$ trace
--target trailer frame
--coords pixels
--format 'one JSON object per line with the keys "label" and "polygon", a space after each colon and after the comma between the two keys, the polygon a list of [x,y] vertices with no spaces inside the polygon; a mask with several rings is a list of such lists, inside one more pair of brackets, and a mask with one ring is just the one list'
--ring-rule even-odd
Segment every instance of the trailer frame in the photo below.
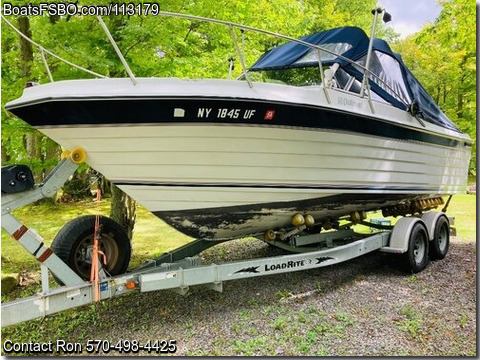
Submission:
{"label": "trailer frame", "polygon": [[[400,226],[396,226],[391,230],[382,231],[372,234],[359,234],[350,229],[341,229],[336,231],[303,235],[292,233],[288,242],[260,239],[270,244],[296,253],[285,255],[245,260],[227,263],[202,265],[201,260],[197,255],[204,250],[223,242],[198,239],[149,261],[135,269],[121,275],[111,277],[101,271],[100,285],[100,301],[131,292],[145,292],[161,290],[172,290],[185,295],[191,286],[204,285],[215,291],[222,292],[224,281],[319,268],[350,260],[377,250],[391,253],[402,254],[407,252],[412,228],[419,223],[429,234],[429,240],[434,239],[430,229],[435,229],[435,223],[443,212],[422,217],[406,217],[399,220]],[[94,283],[82,279],[44,243],[43,238],[34,231],[28,228],[12,215],[12,211],[42,198],[53,196],[75,171],[83,157],[70,156],[60,162],[44,181],[36,188],[15,194],[2,194],[2,227],[41,263],[42,291],[33,296],[2,303],[1,308],[1,327],[7,326],[49,315],[60,311],[94,303]],[[51,289],[49,285],[49,271],[63,282],[63,286]]]}

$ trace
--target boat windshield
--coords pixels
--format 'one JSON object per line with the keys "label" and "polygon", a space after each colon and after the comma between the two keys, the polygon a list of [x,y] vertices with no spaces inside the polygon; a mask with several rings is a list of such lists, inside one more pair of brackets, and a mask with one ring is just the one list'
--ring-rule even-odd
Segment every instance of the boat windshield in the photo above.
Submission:
{"label": "boat windshield", "polygon": [[[369,67],[370,73],[369,78],[372,89],[381,98],[395,106],[397,103],[408,104],[412,103],[412,98],[408,89],[408,85],[402,73],[401,66],[397,59],[378,50],[373,50]],[[360,76],[363,76],[367,55],[360,57],[353,66],[357,71],[351,75],[344,71],[339,71],[339,75],[336,74],[336,78],[349,76],[357,81],[352,80],[355,86],[343,89],[347,91],[352,91],[356,93],[360,93],[361,85]],[[337,82],[341,83],[338,78]],[[347,74],[341,74],[342,72]]]}

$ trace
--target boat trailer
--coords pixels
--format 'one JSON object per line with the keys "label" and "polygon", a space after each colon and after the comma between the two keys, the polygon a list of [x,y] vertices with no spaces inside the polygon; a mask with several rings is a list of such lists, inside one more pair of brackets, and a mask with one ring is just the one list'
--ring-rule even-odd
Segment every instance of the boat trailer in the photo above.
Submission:
{"label": "boat trailer", "polygon": [[[121,275],[109,276],[100,270],[99,291],[99,301],[135,291],[144,292],[169,289],[185,295],[191,285],[204,285],[221,293],[225,281],[318,268],[350,260],[377,250],[403,255],[409,272],[417,272],[424,269],[430,259],[441,259],[447,254],[449,242],[449,220],[443,212],[429,211],[418,217],[403,217],[392,227],[361,222],[372,227],[387,230],[368,235],[356,233],[347,227],[334,231],[303,235],[293,230],[286,239],[277,240],[271,235],[261,239],[267,243],[296,253],[286,255],[254,259],[221,264],[202,265],[198,253],[224,241],[195,240]],[[31,297],[1,303],[1,326],[4,327],[95,302],[94,283],[83,279],[75,272],[45,244],[41,236],[21,223],[11,213],[16,209],[47,197],[52,197],[63,185],[85,159],[83,151],[73,150],[68,157],[62,160],[39,186],[35,187],[24,169],[14,169],[11,178],[2,175],[2,227],[41,263],[42,291]],[[49,271],[64,285],[56,288],[49,288]],[[3,191],[5,187],[19,187],[18,191]],[[22,183],[29,184],[22,187]]]}

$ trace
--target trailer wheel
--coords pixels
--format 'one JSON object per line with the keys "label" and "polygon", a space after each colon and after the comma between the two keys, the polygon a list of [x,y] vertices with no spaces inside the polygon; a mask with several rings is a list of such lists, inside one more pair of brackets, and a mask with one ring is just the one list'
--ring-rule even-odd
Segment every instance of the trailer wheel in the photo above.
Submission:
{"label": "trailer wheel", "polygon": [[413,227],[410,233],[408,241],[408,246],[407,250],[405,254],[403,254],[404,258],[404,264],[407,270],[413,273],[417,273],[425,269],[428,263],[429,257],[428,253],[429,247],[429,242],[428,233],[426,228],[422,221],[418,221]]}
{"label": "trailer wheel", "polygon": [[[77,218],[69,222],[61,229],[52,242],[51,249],[58,256],[81,277],[86,280],[90,280],[90,272],[91,264],[90,251],[93,246],[93,242],[95,225],[95,215],[89,215]],[[116,275],[124,273],[127,269],[130,260],[131,252],[130,242],[126,233],[118,223],[108,217],[100,216],[100,223],[102,227],[102,231],[99,246],[100,250],[106,255],[107,261],[105,269],[110,275]],[[56,277],[55,279],[58,283],[62,284]]]}
{"label": "trailer wheel", "polygon": [[449,223],[448,219],[444,216],[439,216],[436,222],[433,236],[433,240],[430,241],[430,258],[433,260],[439,260],[444,259],[448,251],[449,247],[450,234]]}

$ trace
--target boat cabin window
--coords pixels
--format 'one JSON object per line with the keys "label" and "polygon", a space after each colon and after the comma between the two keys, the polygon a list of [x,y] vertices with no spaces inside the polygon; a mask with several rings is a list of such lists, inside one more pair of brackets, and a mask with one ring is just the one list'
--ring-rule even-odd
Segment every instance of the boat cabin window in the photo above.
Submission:
{"label": "boat cabin window", "polygon": [[[410,96],[402,74],[400,65],[397,60],[389,55],[379,51],[373,51],[370,64],[370,69],[376,77],[370,75],[370,79],[374,82],[386,92],[398,100],[406,104],[410,104],[412,100]],[[359,61],[364,64],[366,60],[366,56]]]}

